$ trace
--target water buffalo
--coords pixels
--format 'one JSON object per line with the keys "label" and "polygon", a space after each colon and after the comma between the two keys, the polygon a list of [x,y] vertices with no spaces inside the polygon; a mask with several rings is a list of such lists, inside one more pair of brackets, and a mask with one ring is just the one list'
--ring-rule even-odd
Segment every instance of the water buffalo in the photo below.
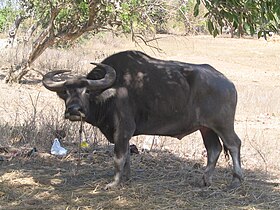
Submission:
{"label": "water buffalo", "polygon": [[219,156],[222,150],[222,142],[225,149],[230,153],[233,163],[233,178],[231,183],[234,187],[240,185],[243,177],[240,160],[240,152],[241,142],[234,130],[234,120],[237,101],[237,94],[234,84],[221,73],[211,66],[206,64],[199,65],[175,61],[168,61],[156,59],[138,51],[124,51],[112,55],[101,62],[85,77],[70,78],[63,81],[56,81],[53,77],[66,71],[55,71],[45,74],[42,82],[46,88],[57,93],[65,102],[65,118],[74,121],[83,120],[99,128],[109,141],[114,144],[114,158],[115,172],[114,181],[108,184],[106,188],[114,187],[120,184],[122,177],[129,178],[130,174],[129,140],[134,136],[142,134],[171,136],[180,139],[195,131],[200,130],[207,153],[207,165],[203,177],[203,182],[207,187],[211,183],[214,169]]}

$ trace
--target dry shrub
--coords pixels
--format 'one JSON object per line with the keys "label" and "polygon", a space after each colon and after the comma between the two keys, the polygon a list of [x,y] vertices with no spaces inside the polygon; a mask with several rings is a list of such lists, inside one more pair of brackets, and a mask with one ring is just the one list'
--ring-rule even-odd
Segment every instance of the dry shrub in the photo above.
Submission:
{"label": "dry shrub", "polygon": [[[53,139],[57,137],[57,130],[61,130],[65,132],[66,138],[61,140],[67,144],[67,142],[77,144],[79,141],[79,133],[78,133],[80,124],[63,120],[63,107],[62,103],[59,103],[55,106],[47,104],[43,107],[41,103],[49,103],[39,94],[34,98],[29,94],[29,100],[25,98],[21,101],[19,109],[20,114],[13,115],[6,119],[6,123],[1,123],[0,126],[1,135],[0,140],[0,145],[3,147],[15,147],[26,146],[31,148],[35,147],[41,151],[48,151],[50,150]],[[104,138],[97,128],[95,128],[89,125],[84,125],[84,139],[85,137],[90,144],[104,142]]]}

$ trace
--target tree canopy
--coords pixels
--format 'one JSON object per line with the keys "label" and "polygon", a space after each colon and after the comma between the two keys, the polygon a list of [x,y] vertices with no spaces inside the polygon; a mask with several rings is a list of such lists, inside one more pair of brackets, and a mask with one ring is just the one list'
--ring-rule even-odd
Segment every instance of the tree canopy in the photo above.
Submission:
{"label": "tree canopy", "polygon": [[166,12],[166,2],[161,0],[76,0],[25,0],[17,1],[9,0],[16,4],[15,19],[13,26],[9,30],[10,38],[15,35],[20,24],[26,27],[24,38],[24,42],[31,42],[31,46],[26,59],[21,62],[19,70],[11,69],[5,79],[8,82],[19,82],[29,70],[30,65],[49,47],[62,42],[70,42],[77,39],[86,32],[95,34],[103,30],[110,30],[114,31],[122,29],[123,32],[135,32],[134,28],[137,28],[137,31],[148,32],[154,24],[159,24],[160,18],[156,15],[159,14],[162,18]]}
{"label": "tree canopy", "polygon": [[[195,16],[199,16],[199,24],[205,23],[210,33],[215,37],[222,32],[223,27],[229,27],[237,32],[239,36],[246,34],[258,34],[258,37],[271,31],[278,31],[279,27],[280,11],[280,0],[4,0],[0,6],[0,31],[7,30],[7,25],[10,25],[9,30],[9,34],[10,38],[14,39],[20,26],[22,30],[24,46],[29,47],[27,55],[20,61],[22,62],[11,68],[5,78],[6,82],[19,82],[22,78],[29,70],[31,65],[48,47],[53,46],[59,43],[67,43],[77,39],[87,32],[94,34],[104,30],[109,30],[115,32],[131,33],[134,40],[137,36],[142,38],[146,34],[160,32],[164,31],[168,20],[172,17],[177,21],[183,21],[187,33],[192,30],[191,23],[195,22],[191,13]],[[201,21],[203,14],[205,19]]]}
{"label": "tree canopy", "polygon": [[194,12],[196,16],[199,12],[199,5],[202,4],[206,7],[208,11],[205,15],[207,19],[207,26],[209,31],[213,36],[217,36],[221,32],[223,27],[226,26],[232,27],[235,30],[237,30],[238,35],[241,36],[246,33],[253,35],[257,33],[259,38],[263,34],[266,38],[266,34],[271,31],[276,32],[279,30],[280,10],[280,0],[196,0],[196,4]]}

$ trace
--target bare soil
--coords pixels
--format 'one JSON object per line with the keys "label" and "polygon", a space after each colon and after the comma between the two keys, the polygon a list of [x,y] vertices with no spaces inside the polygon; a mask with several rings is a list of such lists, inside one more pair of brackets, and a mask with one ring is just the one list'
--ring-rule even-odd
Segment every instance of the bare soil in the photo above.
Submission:
{"label": "bare soil", "polygon": [[[90,147],[82,151],[81,160],[78,166],[78,125],[68,124],[63,120],[63,104],[55,94],[43,88],[40,82],[40,76],[32,72],[33,78],[27,77],[23,84],[10,85],[0,82],[0,109],[1,115],[0,158],[0,209],[280,209],[280,164],[279,160],[280,150],[280,39],[275,37],[268,41],[252,39],[213,38],[209,36],[183,37],[164,36],[154,45],[162,48],[162,53],[143,45],[136,45],[124,38],[115,38],[101,37],[91,40],[85,45],[64,51],[48,50],[35,66],[45,73],[50,63],[59,62],[59,66],[69,67],[65,63],[75,66],[76,72],[80,74],[90,71],[89,61],[100,61],[106,56],[122,50],[135,49],[144,51],[152,56],[164,59],[178,60],[191,63],[208,63],[223,73],[236,84],[239,99],[236,116],[236,131],[242,140],[242,164],[246,178],[240,189],[232,190],[226,188],[231,178],[231,161],[227,161],[222,155],[218,163],[212,187],[201,187],[200,183],[206,159],[202,141],[198,133],[191,134],[180,141],[175,139],[162,137],[151,152],[132,155],[132,180],[113,190],[106,191],[102,188],[113,178],[112,146],[105,143],[94,144],[92,139]],[[62,143],[68,150],[67,157],[58,157],[50,154],[50,148],[54,136],[53,131],[55,127],[63,127],[67,134]],[[133,138],[132,142],[141,150],[145,136]],[[92,131],[87,131],[90,138],[103,138]],[[0,72],[0,78],[4,77],[6,64],[0,62],[3,66]],[[34,146],[38,152],[30,155],[29,153]],[[7,52],[1,51],[3,58],[7,56]],[[49,127],[44,127],[47,122]]]}

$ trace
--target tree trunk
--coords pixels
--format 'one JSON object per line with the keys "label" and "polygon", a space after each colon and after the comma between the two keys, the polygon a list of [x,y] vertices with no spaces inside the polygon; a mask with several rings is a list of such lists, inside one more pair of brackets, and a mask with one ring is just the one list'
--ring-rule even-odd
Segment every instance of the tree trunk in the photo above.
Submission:
{"label": "tree trunk", "polygon": [[[25,75],[29,72],[30,68],[30,66],[47,48],[55,43],[54,27],[53,22],[59,11],[58,9],[53,9],[51,15],[51,19],[49,24],[47,28],[43,31],[32,45],[26,59],[23,58],[21,63],[18,65],[16,65],[16,67],[12,66],[4,79],[5,83],[12,83],[14,82],[19,83]],[[30,29],[27,33],[31,36],[37,27],[36,23],[33,27],[32,25]],[[29,36],[27,40],[31,39],[30,38]]]}
{"label": "tree trunk", "polygon": [[[35,52],[30,51],[27,55],[28,56],[23,55],[23,58],[21,63],[17,65],[12,65],[9,70],[8,73],[4,79],[5,82],[8,83],[13,83],[11,82],[19,83],[25,75],[29,72],[31,63],[35,60],[34,59],[30,59],[34,53]],[[23,42],[23,49],[26,48],[31,36],[36,29],[38,25],[38,23],[35,23],[29,28],[24,37]],[[17,29],[18,27],[20,25],[17,25]],[[19,24],[18,20],[17,23]]]}
{"label": "tree trunk", "polygon": [[12,48],[13,46],[13,45],[19,26],[21,23],[26,17],[19,15],[17,15],[15,20],[13,24],[9,30],[9,43],[11,46]]}
{"label": "tree trunk", "polygon": [[8,73],[4,79],[6,83],[12,83],[14,82],[19,83],[25,75],[29,72],[31,64],[50,46],[52,46],[55,42],[55,37],[51,34],[50,34],[48,30],[44,30],[41,34],[37,40],[33,43],[32,47],[27,56],[27,59],[23,59],[21,63],[15,67],[12,66]]}
{"label": "tree trunk", "polygon": [[[6,83],[10,83],[15,82],[19,83],[25,75],[29,72],[31,64],[49,47],[54,45],[56,42],[63,41],[72,41],[78,38],[83,34],[88,31],[97,31],[97,29],[101,27],[102,23],[96,22],[96,16],[98,9],[96,1],[91,0],[89,7],[89,16],[88,21],[81,26],[72,25],[68,25],[65,31],[62,27],[58,32],[54,25],[54,21],[63,5],[51,4],[51,11],[49,23],[47,27],[32,44],[31,49],[25,59],[24,57],[19,65],[12,65],[4,80]],[[29,40],[33,33],[37,29],[38,23],[30,27],[29,31],[27,33],[27,38],[24,39],[25,46]],[[17,22],[20,24],[21,21]]]}
{"label": "tree trunk", "polygon": [[21,82],[22,79],[24,75],[26,75],[30,69],[29,65],[26,62],[25,64],[14,66],[12,65],[8,73],[4,79],[5,82],[8,83],[17,83]]}

